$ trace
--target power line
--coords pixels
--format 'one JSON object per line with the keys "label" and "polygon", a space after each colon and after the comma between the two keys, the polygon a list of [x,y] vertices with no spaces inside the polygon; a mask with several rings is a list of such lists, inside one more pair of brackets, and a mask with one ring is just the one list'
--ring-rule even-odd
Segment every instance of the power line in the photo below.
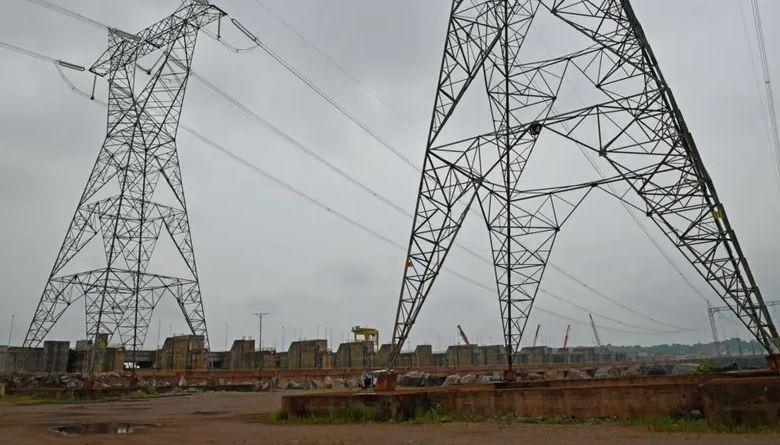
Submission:
{"label": "power line", "polygon": [[313,91],[331,105],[337,110],[405,163],[420,173],[421,169],[415,163],[389,142],[332,97],[319,87],[279,54],[272,50],[269,46],[250,31],[237,20],[234,18],[230,20],[244,35],[255,43],[255,44]]}
{"label": "power line", "polygon": [[[193,73],[194,77],[213,93],[218,95],[238,109],[273,131],[278,135],[300,150],[312,157],[333,171],[396,210],[407,216],[411,215],[397,205],[307,148],[272,124],[247,108],[199,75]],[[271,56],[318,94],[358,125],[397,155],[409,165],[419,171],[416,166],[364,124],[319,88],[280,56],[271,50],[237,21],[233,18],[233,24]],[[27,0],[33,3],[63,14],[102,29],[110,29],[106,25],[69,10],[42,0]],[[569,278],[591,291],[624,309],[628,308],[593,288],[557,266],[551,264],[551,266]],[[666,326],[683,329],[663,322],[635,311],[630,311],[636,315]],[[489,261],[470,249],[460,246],[461,248],[487,262]],[[44,56],[41,60],[61,62]],[[75,87],[70,82],[69,87],[75,91]],[[41,56],[32,52],[31,57]]]}
{"label": "power line", "polygon": [[[413,216],[389,199],[380,194],[314,152],[285,132],[257,114],[206,79],[192,71],[191,76],[211,92],[254,120],[281,137],[296,148],[325,166],[337,174],[405,216]],[[236,19],[232,19],[233,24],[244,34],[272,56],[276,60],[335,107],[346,112],[347,117],[351,116],[347,111],[288,63],[264,44]],[[685,328],[663,322],[636,311],[632,310],[585,283],[554,264],[549,265],[588,290],[603,298],[640,317],[659,324],[681,330]],[[91,24],[96,23],[98,27],[109,29],[107,25],[101,23],[74,12],[47,2],[38,3],[39,0],[27,0],[82,21],[86,21]],[[456,243],[460,248],[489,264],[493,263],[469,248]],[[76,87],[63,76],[70,89],[75,91]],[[227,46],[233,48],[235,52],[242,51],[229,44],[223,42]],[[593,164],[598,173],[604,178],[597,166]],[[406,163],[419,171],[410,161]],[[54,10],[44,4],[55,6]],[[361,121],[355,121],[356,124],[361,125]],[[220,37],[209,34],[216,39]],[[252,50],[247,47],[244,51]]]}
{"label": "power line", "polygon": [[[640,229],[645,236],[683,280],[690,289],[692,289],[699,298],[706,303],[709,301],[693,283],[688,278],[668,254],[661,246],[635,214],[627,203],[622,200],[618,200],[629,216]],[[579,141],[573,141],[590,165],[603,180],[606,176],[592,157],[587,147],[583,146]],[[574,93],[582,104],[584,101],[577,88],[567,76],[563,79],[571,86]],[[539,31],[534,28],[536,34],[545,48],[548,54],[552,57],[552,52]],[[614,195],[618,196],[617,192],[612,184],[606,185]],[[562,125],[567,132],[571,131],[567,122],[563,122]],[[555,108],[550,108],[554,112]]]}
{"label": "power line", "polygon": [[[380,240],[405,252],[405,246],[385,236],[366,225],[323,203],[315,198],[247,160],[207,137],[189,126],[182,124],[181,128],[205,144],[290,192],[321,209],[331,214],[375,238]],[[80,89],[67,78],[58,63],[56,65],[58,72],[68,89],[82,97],[103,106],[108,105],[103,101],[92,98],[91,95]],[[492,294],[494,290],[488,286],[448,267],[443,267],[442,269]],[[57,62],[57,59],[10,45],[16,53],[47,62]],[[552,312],[537,305],[538,310],[573,322],[586,324],[586,322]],[[650,332],[629,331],[615,328],[604,327],[604,329],[617,332],[644,335]],[[588,310],[605,319],[613,319],[597,312]],[[5,47],[10,46],[0,41],[0,46]],[[629,324],[621,323],[628,326],[633,326]],[[560,299],[572,304],[566,300]]]}
{"label": "power line", "polygon": [[[743,32],[749,58],[753,82],[761,108],[764,109],[766,105],[762,92],[761,83],[756,66],[756,61],[753,53],[754,51],[753,44],[750,37],[742,0],[737,0],[737,4],[740,15]],[[764,130],[768,145],[772,147],[773,143],[770,127],[766,113],[761,113]],[[773,160],[777,164],[780,160],[775,150],[770,150]],[[775,168],[778,174],[777,179],[778,188],[780,188],[780,168]]]}
{"label": "power line", "polygon": [[[695,329],[679,329],[672,331],[658,331],[654,329],[632,324],[627,323],[621,320],[601,314],[597,314],[600,318],[631,328],[644,330],[646,334],[667,334],[698,331]],[[592,312],[590,309],[579,304],[563,298],[545,289],[540,289],[541,292],[553,298],[586,312]]]}
{"label": "power line", "polygon": [[92,19],[67,8],[58,5],[45,0],[26,0],[29,2],[57,13],[61,14],[103,30],[110,30],[109,26],[98,21]]}
{"label": "power line", "polygon": [[[773,159],[778,177],[780,180],[780,133],[778,129],[777,115],[771,79],[771,75],[766,48],[766,43],[761,16],[760,6],[758,0],[751,0],[751,4],[754,27],[758,44],[758,49],[765,89],[766,97],[766,106],[769,112],[769,123],[771,138],[773,145]],[[752,51],[749,51],[751,59],[752,67],[754,67],[754,61]],[[742,11],[742,5],[740,2],[740,13],[744,15]]]}
{"label": "power line", "polygon": [[391,106],[376,92],[336,61],[323,50],[267,5],[261,0],[255,0],[256,3],[269,14],[316,52],[324,59],[363,90],[368,95],[377,101],[390,112],[410,126],[421,131],[421,128]]}

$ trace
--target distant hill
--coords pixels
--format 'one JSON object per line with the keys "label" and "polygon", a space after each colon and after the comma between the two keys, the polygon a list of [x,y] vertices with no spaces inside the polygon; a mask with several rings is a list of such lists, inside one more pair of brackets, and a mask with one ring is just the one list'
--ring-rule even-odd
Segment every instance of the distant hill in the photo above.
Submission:
{"label": "distant hill", "polygon": [[[665,344],[650,346],[622,346],[606,345],[609,349],[616,352],[631,353],[645,353],[655,355],[714,355],[716,350],[712,341],[708,343],[698,343],[690,345],[686,344]],[[765,352],[760,344],[754,340],[748,342],[738,338],[731,338],[720,342],[720,348],[722,353],[730,355],[755,354],[761,355]]]}

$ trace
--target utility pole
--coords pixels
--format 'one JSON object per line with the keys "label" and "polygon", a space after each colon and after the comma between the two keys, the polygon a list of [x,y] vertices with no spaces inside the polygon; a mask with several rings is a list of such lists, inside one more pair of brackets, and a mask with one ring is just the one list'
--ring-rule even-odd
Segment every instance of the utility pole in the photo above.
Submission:
{"label": "utility pole", "polygon": [[228,344],[229,330],[229,326],[226,322],[224,325],[225,327],[225,346],[224,351],[227,351],[228,349]]}
{"label": "utility pole", "polygon": [[270,313],[265,313],[262,312],[258,313],[254,313],[254,314],[258,319],[259,325],[258,346],[258,351],[262,351],[262,326],[263,318],[268,315],[270,315]]}
{"label": "utility pole", "polygon": [[9,347],[10,349],[12,337],[14,324],[15,315],[13,313],[11,316],[11,321],[8,339],[8,343],[7,344]]}

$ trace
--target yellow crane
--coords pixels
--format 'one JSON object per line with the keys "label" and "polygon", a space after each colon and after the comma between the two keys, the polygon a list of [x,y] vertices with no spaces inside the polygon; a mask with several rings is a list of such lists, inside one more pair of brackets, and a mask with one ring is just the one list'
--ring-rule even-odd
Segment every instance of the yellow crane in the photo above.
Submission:
{"label": "yellow crane", "polygon": [[358,336],[362,336],[364,341],[370,341],[374,342],[376,351],[380,348],[379,337],[379,333],[378,329],[368,327],[354,326],[351,330],[354,336],[355,341],[358,341]]}

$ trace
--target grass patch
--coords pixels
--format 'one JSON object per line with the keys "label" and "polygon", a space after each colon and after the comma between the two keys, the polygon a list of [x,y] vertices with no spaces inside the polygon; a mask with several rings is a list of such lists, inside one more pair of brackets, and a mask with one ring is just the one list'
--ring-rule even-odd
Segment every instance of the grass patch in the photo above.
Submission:
{"label": "grass patch", "polygon": [[0,399],[0,403],[4,403],[16,405],[29,405],[42,404],[65,403],[89,401],[109,400],[104,396],[93,395],[87,396],[71,396],[61,397],[38,395],[7,395]]}
{"label": "grass patch", "polygon": [[696,419],[676,418],[673,416],[662,416],[658,417],[654,417],[628,420],[627,424],[644,428],[651,432],[658,433],[685,433],[708,434],[780,434],[780,424],[776,425],[748,425],[736,422],[725,422],[713,421],[705,419]]}
{"label": "grass patch", "polygon": [[302,416],[290,417],[285,410],[279,410],[266,417],[260,419],[262,423],[283,424],[348,424],[378,422],[385,420],[377,410],[362,406],[350,405],[334,413],[317,413],[306,416]]}
{"label": "grass patch", "polygon": [[[423,425],[456,423],[492,423],[504,426],[531,424],[560,425],[576,425],[580,424],[597,425],[618,425],[641,428],[653,433],[704,434],[780,434],[780,424],[755,426],[732,422],[718,422],[700,418],[693,418],[677,412],[670,412],[667,416],[647,417],[636,417],[629,419],[603,418],[585,419],[569,416],[541,417],[522,417],[509,414],[502,416],[489,417],[477,415],[466,415],[446,413],[439,405],[429,409],[416,412],[410,417],[401,420],[405,424]],[[379,411],[364,406],[352,405],[333,413],[318,413],[303,417],[289,417],[285,411],[280,410],[260,418],[260,423],[279,424],[349,424],[383,422],[394,422],[383,417]]]}

